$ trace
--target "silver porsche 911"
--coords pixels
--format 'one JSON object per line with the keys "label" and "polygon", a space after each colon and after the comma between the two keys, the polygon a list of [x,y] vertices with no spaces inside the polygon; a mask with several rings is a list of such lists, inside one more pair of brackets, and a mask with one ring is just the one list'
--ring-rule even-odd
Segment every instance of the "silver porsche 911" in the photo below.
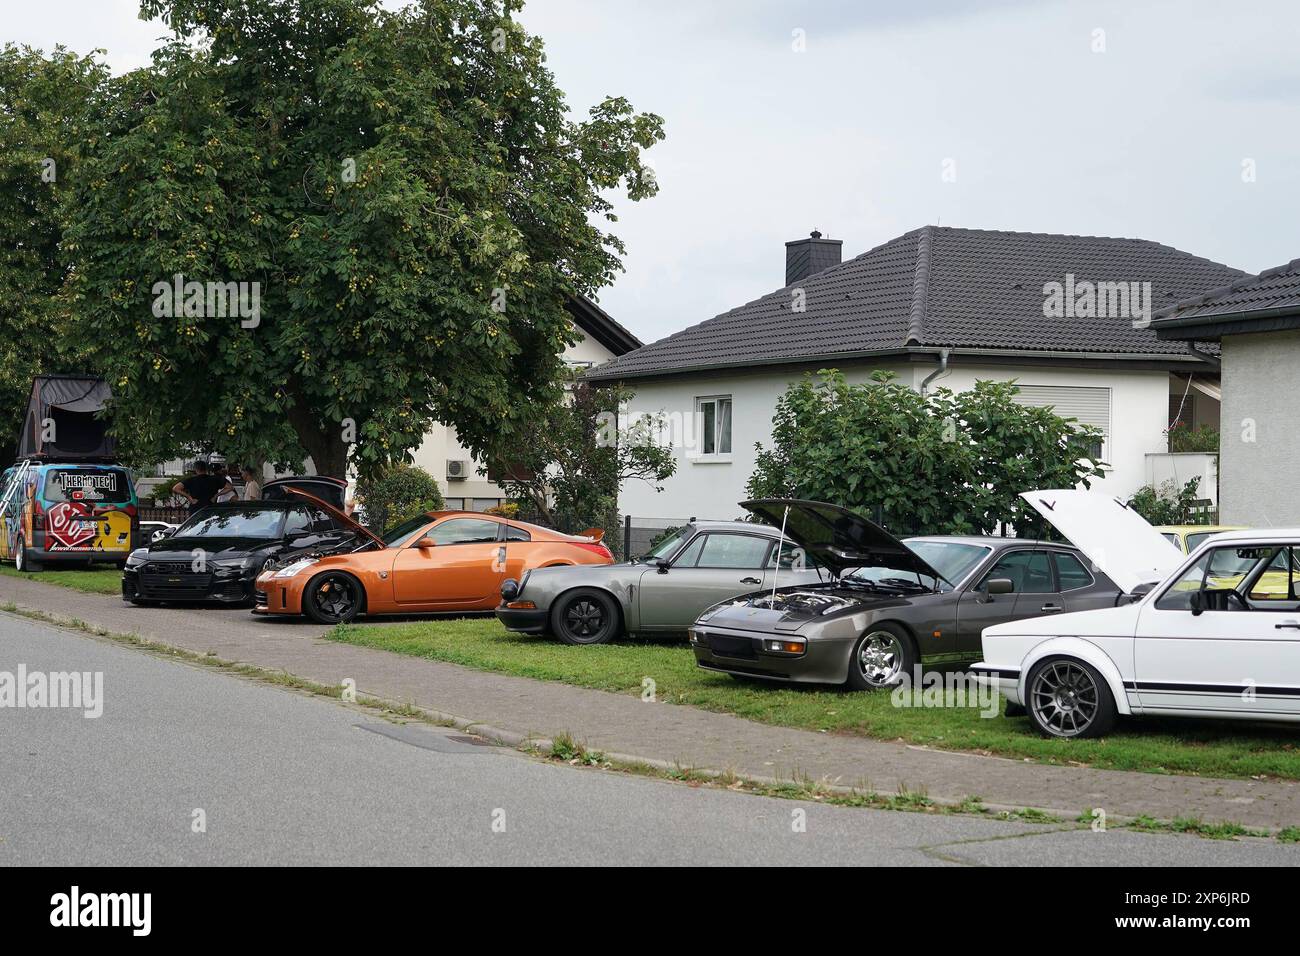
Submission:
{"label": "silver porsche 911", "polygon": [[789,499],[743,501],[744,508],[766,521],[785,524],[786,535],[826,572],[823,582],[795,582],[720,603],[704,612],[689,631],[698,666],[739,676],[798,682],[844,684],[853,689],[889,688],[916,667],[979,659],[982,629],[997,623],[1063,612],[1115,606],[1121,590],[1068,544],[999,537],[927,536],[900,540],[861,516],[831,504]]}
{"label": "silver porsche 911", "polygon": [[568,644],[599,644],[623,635],[684,634],[706,606],[778,584],[813,583],[829,579],[790,542],[778,552],[779,531],[759,523],[698,521],[689,523],[641,557],[618,564],[547,567],[528,571],[520,581],[507,580],[502,587],[502,603],[495,613],[508,630],[532,634],[550,634]]}

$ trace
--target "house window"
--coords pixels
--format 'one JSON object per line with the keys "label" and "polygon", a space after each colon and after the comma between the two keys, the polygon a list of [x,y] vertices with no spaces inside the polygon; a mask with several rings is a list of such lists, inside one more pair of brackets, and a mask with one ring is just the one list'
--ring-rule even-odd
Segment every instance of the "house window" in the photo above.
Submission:
{"label": "house window", "polygon": [[1111,423],[1111,389],[1107,387],[1063,386],[1041,386],[1021,384],[1013,400],[1024,405],[1050,407],[1058,417],[1077,420],[1081,424],[1094,426],[1102,432],[1101,440],[1092,444],[1088,451],[1091,457],[1104,461],[1108,453]]}
{"label": "house window", "polygon": [[729,455],[732,450],[732,396],[710,396],[696,399],[696,412],[701,434],[700,453],[705,456]]}

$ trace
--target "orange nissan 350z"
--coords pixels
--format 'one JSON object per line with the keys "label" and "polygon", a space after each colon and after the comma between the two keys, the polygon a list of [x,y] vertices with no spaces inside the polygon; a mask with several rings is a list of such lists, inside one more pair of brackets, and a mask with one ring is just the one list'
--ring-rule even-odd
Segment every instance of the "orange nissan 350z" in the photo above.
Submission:
{"label": "orange nissan 350z", "polygon": [[431,512],[396,526],[379,538],[328,504],[299,489],[288,489],[328,511],[335,520],[350,523],[365,540],[350,553],[303,553],[257,576],[254,613],[306,615],[316,622],[332,624],[350,621],[360,614],[379,614],[492,610],[500,603],[500,586],[507,577],[518,579],[525,571],[543,566],[613,563],[613,555],[601,541],[604,532],[595,528],[576,537],[493,515],[470,512]]}

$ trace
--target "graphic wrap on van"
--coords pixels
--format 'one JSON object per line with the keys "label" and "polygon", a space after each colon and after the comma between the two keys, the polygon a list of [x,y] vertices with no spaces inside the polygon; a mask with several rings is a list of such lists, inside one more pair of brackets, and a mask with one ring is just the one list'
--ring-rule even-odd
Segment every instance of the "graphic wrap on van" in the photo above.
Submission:
{"label": "graphic wrap on van", "polygon": [[[132,532],[138,508],[130,472],[119,466],[33,463],[30,467],[18,466],[6,470],[0,488],[8,495],[0,517],[0,559],[18,561],[20,545],[27,565],[37,571],[42,561],[102,559],[123,562],[133,547]],[[9,493],[9,486],[15,482],[19,484]]]}
{"label": "graphic wrap on van", "polygon": [[45,509],[45,550],[50,553],[74,551],[127,552],[131,549],[131,531],[134,494],[127,473],[119,469],[64,468],[52,467],[45,472],[41,496]]}

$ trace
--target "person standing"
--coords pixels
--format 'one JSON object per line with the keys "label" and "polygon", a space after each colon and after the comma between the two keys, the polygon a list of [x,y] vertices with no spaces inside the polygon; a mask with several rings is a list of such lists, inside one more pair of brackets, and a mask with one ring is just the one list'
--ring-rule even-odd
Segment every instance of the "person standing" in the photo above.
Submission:
{"label": "person standing", "polygon": [[175,484],[172,489],[174,493],[187,499],[189,513],[194,513],[213,504],[217,493],[225,489],[233,487],[227,479],[210,474],[207,461],[200,460],[195,462],[193,475]]}
{"label": "person standing", "polygon": [[227,472],[227,467],[224,462],[213,464],[213,472],[215,477],[224,484],[217,492],[214,499],[216,503],[222,504],[238,500],[238,493]]}
{"label": "person standing", "polygon": [[244,481],[244,500],[248,501],[261,499],[261,486],[257,475],[251,467],[247,466],[242,466],[241,471]]}

